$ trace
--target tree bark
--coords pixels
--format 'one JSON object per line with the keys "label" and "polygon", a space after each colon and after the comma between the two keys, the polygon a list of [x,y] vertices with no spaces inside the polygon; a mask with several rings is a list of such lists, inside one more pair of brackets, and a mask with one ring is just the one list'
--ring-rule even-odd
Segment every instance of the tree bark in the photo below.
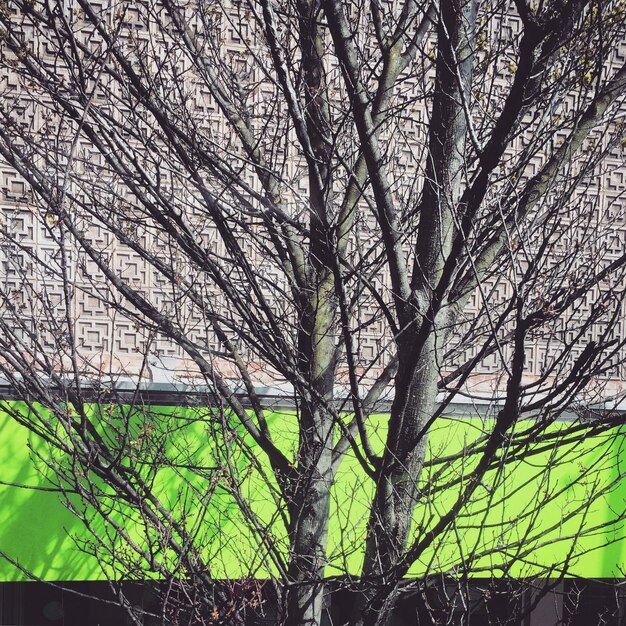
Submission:
{"label": "tree bark", "polygon": [[288,571],[287,612],[286,625],[291,626],[320,626],[322,617],[324,588],[323,577],[326,552],[328,517],[332,476],[332,457],[328,450],[329,446],[324,444],[330,434],[328,417],[318,412],[312,418],[306,437],[306,442],[300,448],[305,457],[298,469],[298,483],[292,505],[292,517],[294,521],[291,542],[291,557]]}
{"label": "tree bark", "polygon": [[[336,365],[335,331],[337,322],[337,307],[334,292],[334,280],[332,272],[321,269],[309,300],[305,306],[301,324],[299,346],[301,358],[299,364],[302,376],[308,380],[308,389],[301,394],[303,400],[300,409],[300,441],[288,503],[291,523],[290,532],[290,556],[286,594],[287,613],[285,623],[289,626],[321,626],[324,588],[323,575],[325,566],[330,494],[332,481],[333,417],[326,407],[332,403]],[[322,259],[326,245],[318,238],[312,246],[316,258]]]}
{"label": "tree bark", "polygon": [[426,427],[435,410],[439,373],[437,354],[445,340],[448,312],[445,302],[436,300],[437,288],[450,252],[458,214],[463,168],[466,162],[466,138],[469,127],[464,105],[469,97],[472,69],[472,49],[477,7],[476,0],[447,0],[441,3],[438,28],[438,56],[436,70],[437,87],[433,104],[426,178],[420,209],[420,224],[412,282],[413,320],[397,339],[399,364],[386,444],[368,527],[365,558],[362,574],[365,588],[355,608],[352,621],[355,626],[383,625],[387,623],[395,602],[396,579],[394,567],[405,553],[415,507],[419,499],[418,485],[426,451]]}

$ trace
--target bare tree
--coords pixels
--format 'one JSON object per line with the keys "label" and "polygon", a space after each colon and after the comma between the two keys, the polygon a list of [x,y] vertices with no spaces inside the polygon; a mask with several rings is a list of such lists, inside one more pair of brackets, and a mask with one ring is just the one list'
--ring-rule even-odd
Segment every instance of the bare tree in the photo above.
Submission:
{"label": "bare tree", "polygon": [[[233,623],[263,602],[255,578],[269,575],[280,599],[276,619],[290,625],[320,624],[331,576],[358,593],[346,620],[353,625],[385,624],[404,592],[421,596],[427,609],[462,623],[471,610],[462,586],[468,577],[495,571],[512,576],[555,536],[568,543],[567,557],[533,570],[553,579],[567,574],[583,537],[621,522],[624,509],[616,506],[599,527],[586,515],[621,479],[615,415],[604,408],[624,390],[624,237],[624,2],[575,0],[341,2],[337,0],[132,2],[10,0],[0,6],[2,86],[0,149],[11,182],[4,191],[0,337],[2,373],[26,405],[4,407],[43,442],[33,449],[41,471],[92,533],[81,548],[97,555],[107,574],[160,579],[166,601],[162,623]],[[138,392],[118,398],[122,376],[156,380],[159,374],[169,381],[206,392],[205,409],[146,409]],[[565,484],[553,485],[549,470],[584,453],[590,441],[602,451]],[[258,390],[261,383],[286,388],[296,411],[279,415]],[[570,488],[577,494],[553,522],[538,519]],[[524,484],[513,482],[531,456],[541,465]],[[365,516],[343,512],[357,492],[366,500]],[[231,546],[218,531],[233,523],[243,542]],[[445,601],[438,607],[426,598],[438,578]],[[230,592],[212,582],[227,570],[236,579]],[[441,432],[466,433],[442,453]],[[577,418],[554,426],[564,413]]]}

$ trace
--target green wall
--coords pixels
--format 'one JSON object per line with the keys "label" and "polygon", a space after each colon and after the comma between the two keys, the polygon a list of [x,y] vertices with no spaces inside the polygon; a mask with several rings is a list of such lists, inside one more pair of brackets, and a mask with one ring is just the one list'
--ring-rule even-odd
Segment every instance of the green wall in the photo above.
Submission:
{"label": "green wall", "polygon": [[[626,506],[626,489],[620,480],[626,466],[622,432],[617,428],[581,441],[567,441],[572,424],[563,422],[548,427],[549,441],[510,451],[506,469],[488,474],[454,524],[411,569],[413,575],[443,571],[454,573],[469,572],[479,576],[525,576],[558,574],[549,567],[566,563],[568,575],[591,577],[622,577],[626,567],[626,529],[622,520]],[[0,482],[0,503],[0,550],[16,563],[0,557],[0,581],[22,580],[28,577],[15,564],[37,577],[52,580],[91,580],[111,576],[121,577],[129,575],[81,551],[91,537],[79,520],[62,504],[63,496],[54,492],[15,487],[10,484],[50,488],[46,458],[70,468],[70,462],[0,410]],[[229,489],[213,483],[200,519],[194,508],[194,497],[207,491],[207,477],[166,466],[149,475],[162,502],[178,514],[184,510],[187,525],[196,532],[213,577],[267,576],[273,566],[265,559],[258,535],[251,531]],[[273,532],[272,540],[287,554],[286,530],[280,524],[270,488],[262,475],[268,467],[255,465],[237,446],[223,443],[209,409],[159,408],[132,413],[128,463],[139,463],[132,451],[150,423],[150,436],[168,450],[168,457],[209,466],[217,457],[228,458],[238,479],[239,491],[257,517]],[[428,441],[430,464],[422,485],[423,501],[416,510],[414,525],[427,531],[456,499],[478,457],[467,452],[490,428],[489,419],[441,419],[432,430]],[[327,574],[331,576],[358,572],[363,553],[364,533],[373,484],[360,468],[354,456],[349,454],[339,469],[332,494]],[[295,449],[294,413],[277,411],[270,416],[275,438],[287,454]],[[112,514],[138,542],[145,540],[141,521],[117,502]],[[69,495],[66,501],[78,507],[98,533],[108,533],[121,550],[124,543],[88,508],[80,508],[79,500]],[[128,414],[93,407],[92,419],[100,423],[103,432],[128,418]],[[385,428],[384,415],[372,418],[370,433],[380,450]],[[25,405],[5,402],[4,407],[29,415]],[[521,421],[516,427],[518,435],[535,424]]]}

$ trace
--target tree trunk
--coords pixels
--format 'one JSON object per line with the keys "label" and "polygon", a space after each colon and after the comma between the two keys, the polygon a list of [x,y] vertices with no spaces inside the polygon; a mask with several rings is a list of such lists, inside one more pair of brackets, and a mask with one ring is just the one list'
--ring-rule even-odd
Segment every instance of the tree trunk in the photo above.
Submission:
{"label": "tree trunk", "polygon": [[477,6],[476,0],[444,0],[440,5],[436,75],[437,88],[433,102],[426,177],[420,208],[420,223],[412,282],[411,304],[414,314],[397,340],[399,364],[385,450],[369,523],[363,574],[364,589],[353,616],[354,625],[370,626],[386,624],[395,604],[398,579],[394,569],[404,554],[419,493],[418,484],[425,456],[427,425],[435,410],[439,372],[437,356],[446,340],[449,312],[444,292],[440,289],[445,266],[450,257],[457,221],[463,209],[459,206],[466,155],[467,120],[462,103],[469,99],[472,70],[473,43]]}
{"label": "tree trunk", "polygon": [[[312,293],[310,302],[305,305],[299,342],[301,372],[310,382],[309,390],[301,393],[302,403],[300,410],[300,438],[296,465],[289,495],[290,535],[291,550],[286,591],[286,626],[320,626],[323,612],[323,576],[326,559],[327,533],[332,472],[333,417],[325,406],[332,404],[335,377],[336,359],[335,333],[337,313],[332,272],[321,271],[321,275]],[[319,237],[314,244],[314,254],[319,259],[324,251],[323,240]]]}
{"label": "tree trunk", "polygon": [[418,483],[424,460],[426,447],[426,436],[418,437],[432,415],[436,405],[438,370],[435,358],[435,334],[431,333],[424,345],[423,352],[416,368],[409,370],[403,367],[403,360],[400,361],[396,392],[391,411],[389,432],[378,484],[368,526],[368,533],[362,578],[363,588],[356,604],[352,619],[353,626],[369,626],[386,624],[395,603],[394,589],[396,585],[394,567],[402,556],[406,546],[415,507],[419,498]]}
{"label": "tree trunk", "polygon": [[[299,468],[300,485],[295,495],[292,515],[295,522],[292,532],[292,553],[288,573],[287,604],[287,614],[286,625],[291,626],[320,626],[322,617],[324,588],[323,577],[326,553],[328,516],[332,478],[331,471],[331,456],[326,446],[320,446],[320,438],[316,433],[312,441],[311,459]],[[321,454],[315,454],[314,448],[320,448]]]}

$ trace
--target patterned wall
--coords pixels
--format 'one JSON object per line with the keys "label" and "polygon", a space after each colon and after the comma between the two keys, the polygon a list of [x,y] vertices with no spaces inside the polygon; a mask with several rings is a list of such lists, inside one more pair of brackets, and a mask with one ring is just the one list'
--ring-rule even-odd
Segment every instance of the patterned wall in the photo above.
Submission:
{"label": "patterned wall", "polygon": [[[109,286],[97,264],[69,238],[61,240],[55,216],[10,166],[0,169],[0,212],[3,228],[0,256],[0,282],[4,304],[3,317],[37,354],[44,353],[54,367],[67,366],[67,346],[73,339],[86,372],[95,375],[102,370],[151,376],[159,358],[182,375],[188,365],[182,348],[132,319],[137,311]],[[178,279],[166,278],[128,245],[131,241],[167,264],[175,276],[182,276],[195,287],[208,309],[223,313],[233,324],[237,318],[218,288],[201,269],[188,261],[163,229],[153,226],[129,190],[117,184],[94,145],[83,138],[76,145],[67,192],[79,199],[89,183],[89,195],[118,210],[128,242],[123,243],[76,201],[71,206],[88,240],[118,277],[177,323],[182,333],[206,353],[219,359],[222,347],[211,329],[206,310],[193,300]],[[595,240],[588,251],[571,259],[572,267],[590,267],[618,259],[623,254],[626,231],[626,170],[623,145],[610,143],[611,132],[598,135],[608,153],[602,164],[578,184],[579,207],[594,218],[585,221],[563,209],[563,223],[572,222],[555,240],[552,262],[558,264],[569,258],[581,228]],[[275,87],[264,80],[249,54],[257,33],[234,7],[230,15],[221,14],[223,61],[238,72],[244,85],[251,86],[248,100],[255,115],[252,124],[257,129],[270,120],[259,135],[262,148],[272,155],[288,190],[285,195],[287,206],[298,215],[308,187],[301,158],[295,153],[293,131],[284,126],[284,116],[275,115]],[[423,153],[429,113],[422,97],[425,92],[424,77],[406,76],[393,103],[403,114],[386,130],[396,197],[410,207],[423,181]],[[517,270],[488,278],[473,294],[455,322],[455,329],[441,362],[442,371],[451,371],[479,352],[481,335],[489,322],[487,310],[495,316],[509,299],[525,258],[516,256]],[[11,115],[27,132],[57,149],[72,142],[69,125],[55,134],[55,118],[44,103],[30,96],[27,83],[9,70],[6,49],[0,83],[5,105],[12,107]],[[185,84],[188,106],[204,139],[229,163],[244,163],[242,151],[235,146],[231,130],[205,83],[190,74]],[[375,360],[372,374],[388,362],[393,337],[375,299],[364,289],[352,320],[359,360],[364,369]],[[527,368],[529,377],[541,375],[554,357],[577,332],[576,323],[585,321],[600,296],[598,288],[546,333],[528,341]],[[218,260],[226,253],[224,242],[208,222],[197,191],[186,185],[181,172],[164,173],[164,187],[181,209],[197,241]],[[277,317],[287,317],[296,329],[298,325],[284,299],[287,280],[280,268],[266,258],[259,244],[237,232],[243,248],[267,286],[266,299]],[[355,260],[378,236],[380,229],[364,201],[351,244]],[[499,332],[503,345],[480,362],[477,374],[498,377],[512,355],[505,340],[511,326],[505,323]],[[137,9],[130,8],[126,18],[137,41],[153,41]],[[391,299],[390,279],[381,269],[371,278],[386,301]],[[506,158],[517,159],[532,137],[521,132],[508,149]],[[250,167],[242,167],[240,175],[253,191],[261,192],[259,181]],[[524,178],[533,177],[546,159],[542,150],[526,166]],[[520,26],[517,19],[511,17],[496,25],[514,37]],[[626,336],[626,311],[621,301],[622,313],[615,327],[616,337]],[[107,111],[108,99],[98,91],[93,104]],[[584,335],[597,340],[604,330],[600,322]],[[615,67],[626,60],[626,43],[615,53]],[[567,357],[571,363],[587,344],[581,340]],[[51,56],[43,39],[33,34],[34,46]],[[112,116],[128,114],[123,104],[110,110]],[[571,175],[584,164],[585,159],[571,161]],[[564,116],[575,104],[560,102],[559,109]],[[613,378],[626,377],[623,368],[605,374]],[[257,371],[259,379],[272,379],[271,370]],[[109,95],[124,96],[118,85],[111,85]],[[567,134],[559,131],[549,140],[558,144]],[[99,45],[98,37],[90,37],[89,46]],[[493,89],[505,88],[502,76]],[[485,202],[497,201],[498,189]],[[592,150],[595,142],[590,140],[583,152]],[[256,359],[242,347],[244,358]],[[432,78],[432,66],[424,76]],[[150,127],[134,129],[149,133]]]}

